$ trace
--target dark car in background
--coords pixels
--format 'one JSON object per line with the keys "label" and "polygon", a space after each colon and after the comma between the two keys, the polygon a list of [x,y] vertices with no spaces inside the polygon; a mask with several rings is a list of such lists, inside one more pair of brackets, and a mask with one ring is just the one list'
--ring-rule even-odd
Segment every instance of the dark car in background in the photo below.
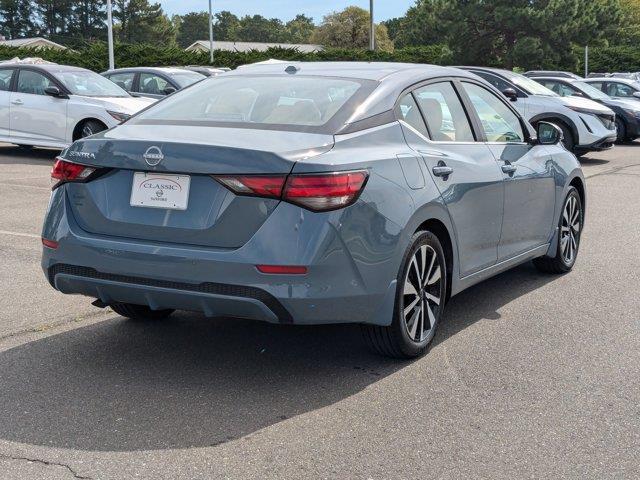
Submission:
{"label": "dark car in background", "polygon": [[130,68],[113,69],[102,73],[102,75],[109,79],[134,96],[141,96],[159,99],[174,92],[206,78],[206,76],[197,72],[175,67],[134,67]]}
{"label": "dark car in background", "polygon": [[584,80],[585,82],[600,90],[611,97],[618,99],[632,100],[633,101],[640,102],[640,82],[630,79],[615,77],[590,77]]}
{"label": "dark car in background", "polygon": [[586,82],[569,78],[539,77],[533,77],[536,81],[563,97],[572,96],[576,96],[590,99],[606,106],[613,110],[616,115],[616,124],[619,142],[632,141],[640,136],[640,105],[636,102],[630,100],[616,99],[613,98]]}

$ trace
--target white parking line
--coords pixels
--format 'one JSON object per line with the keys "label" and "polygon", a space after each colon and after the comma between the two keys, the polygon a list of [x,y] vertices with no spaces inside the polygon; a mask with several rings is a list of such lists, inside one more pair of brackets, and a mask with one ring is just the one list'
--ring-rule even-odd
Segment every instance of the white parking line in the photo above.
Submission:
{"label": "white parking line", "polygon": [[33,238],[40,239],[40,235],[33,234],[20,232],[14,232],[10,231],[0,230],[0,235],[5,235],[21,237]]}
{"label": "white parking line", "polygon": [[3,186],[13,187],[26,188],[30,188],[50,191],[51,190],[49,187],[45,187],[32,185],[26,185],[7,183],[1,182],[0,185]]}

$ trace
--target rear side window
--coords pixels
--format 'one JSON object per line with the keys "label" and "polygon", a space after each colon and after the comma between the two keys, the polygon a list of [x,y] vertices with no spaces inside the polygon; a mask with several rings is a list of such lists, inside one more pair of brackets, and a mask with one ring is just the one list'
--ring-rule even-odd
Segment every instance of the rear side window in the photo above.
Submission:
{"label": "rear side window", "polygon": [[397,118],[407,123],[426,137],[428,137],[427,129],[415,100],[411,94],[407,94],[401,99],[396,108],[396,114]]}
{"label": "rear side window", "polygon": [[4,70],[0,70],[0,91],[9,91],[11,86],[11,80],[13,75],[14,69],[2,69]]}
{"label": "rear side window", "polygon": [[524,132],[518,116],[510,109],[501,100],[488,90],[475,84],[464,82],[463,85],[480,119],[487,141],[492,142],[524,142]]}
{"label": "rear side window", "polygon": [[130,92],[132,90],[135,73],[116,73],[108,75],[109,79],[125,90]]}
{"label": "rear side window", "polygon": [[459,98],[450,82],[443,82],[425,86],[414,91],[415,96],[425,118],[432,139],[436,141],[471,142],[475,141],[469,121]]}
{"label": "rear side window", "polygon": [[21,70],[19,73],[18,80],[17,91],[21,93],[43,95],[45,95],[45,89],[51,86],[54,86],[53,82],[47,77],[41,73],[29,70]]}
{"label": "rear side window", "polygon": [[327,77],[279,76],[233,76],[211,77],[176,93],[137,116],[132,123],[165,123],[276,129],[299,131],[324,131],[323,127],[346,110],[352,111],[376,86],[377,82],[364,80]]}

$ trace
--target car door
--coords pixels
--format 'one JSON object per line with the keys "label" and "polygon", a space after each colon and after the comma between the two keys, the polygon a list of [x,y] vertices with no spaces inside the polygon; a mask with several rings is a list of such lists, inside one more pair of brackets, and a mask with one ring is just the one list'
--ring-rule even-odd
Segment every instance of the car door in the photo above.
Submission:
{"label": "car door", "polygon": [[458,94],[451,81],[440,81],[419,87],[402,98],[397,113],[406,132],[407,144],[421,156],[447,207],[456,234],[461,276],[466,276],[495,264],[497,259],[497,248],[501,229],[503,209],[503,188],[502,174],[490,150],[484,143],[477,141]]}
{"label": "car door", "polygon": [[63,90],[62,86],[58,84],[49,76],[43,72],[33,69],[19,68],[15,91],[10,94],[10,127],[11,135],[17,143],[21,140],[39,142],[66,143],[67,114],[68,98],[58,98],[45,94],[45,88],[55,86]]}
{"label": "car door", "polygon": [[481,84],[470,81],[462,80],[462,86],[471,104],[470,109],[477,118],[488,146],[501,170],[504,181],[504,211],[501,236],[498,248],[498,262],[502,261],[532,249],[548,242],[554,225],[555,187],[555,172],[551,155],[546,147],[532,145],[528,140],[524,122],[510,106],[507,102]]}
{"label": "car door", "polygon": [[5,137],[10,137],[10,101],[12,86],[12,81],[15,70],[14,68],[4,68],[0,70],[0,136]]}
{"label": "car door", "polygon": [[145,96],[151,98],[160,99],[167,96],[166,89],[169,88],[177,89],[169,80],[160,75],[154,73],[142,72],[139,76],[139,82],[138,91],[139,95]]}

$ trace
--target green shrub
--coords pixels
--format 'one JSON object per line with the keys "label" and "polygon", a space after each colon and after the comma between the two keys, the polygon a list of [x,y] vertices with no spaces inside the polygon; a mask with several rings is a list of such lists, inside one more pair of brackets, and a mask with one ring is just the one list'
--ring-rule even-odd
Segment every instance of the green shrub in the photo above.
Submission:
{"label": "green shrub", "polygon": [[[327,49],[320,52],[302,53],[295,49],[271,48],[263,52],[254,50],[246,52],[234,52],[218,50],[214,52],[214,66],[235,68],[241,65],[262,61],[272,58],[287,60],[314,61],[389,61],[417,63],[450,64],[452,60],[450,51],[446,46],[432,45],[427,46],[398,49],[393,52],[371,51],[360,49]],[[117,44],[114,49],[115,67],[197,65],[209,65],[209,52],[187,52],[177,46],[160,46],[144,44]],[[0,61],[18,57],[40,57],[46,60],[61,64],[83,67],[99,72],[108,69],[108,55],[106,43],[95,43],[80,49],[59,51],[51,49],[43,49],[37,50],[0,46]]]}

